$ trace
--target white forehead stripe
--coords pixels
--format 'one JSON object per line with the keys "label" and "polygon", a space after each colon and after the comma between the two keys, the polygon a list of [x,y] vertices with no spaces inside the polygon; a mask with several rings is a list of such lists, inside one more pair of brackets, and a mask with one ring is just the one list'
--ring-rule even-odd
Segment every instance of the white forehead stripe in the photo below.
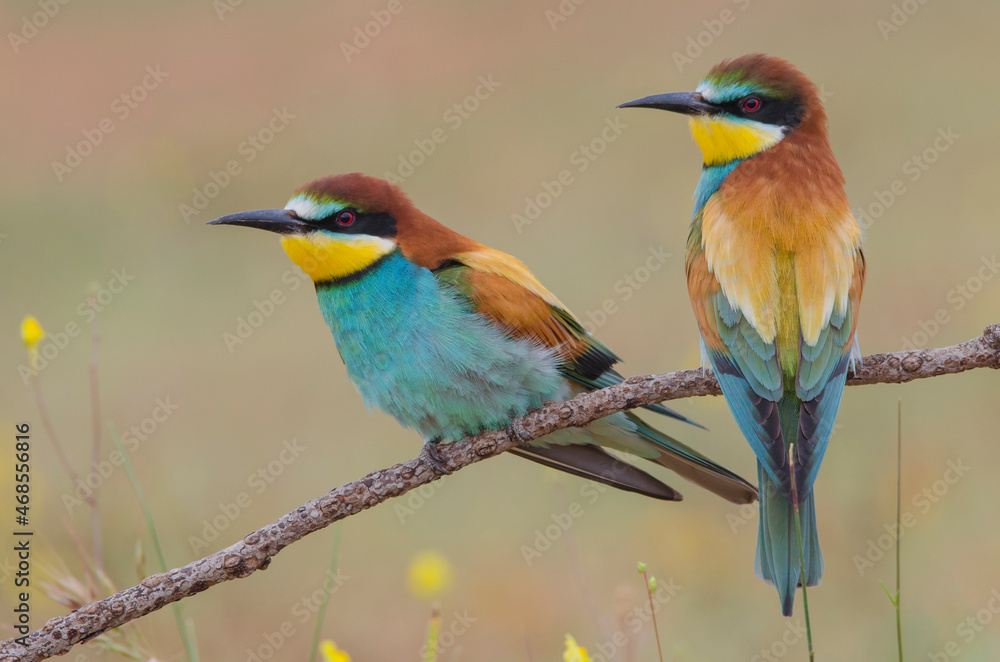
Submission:
{"label": "white forehead stripe", "polygon": [[706,81],[702,81],[695,90],[706,100],[714,103],[731,101],[757,93],[754,89],[747,85],[742,83],[727,84],[718,87]]}
{"label": "white forehead stripe", "polygon": [[321,202],[307,195],[301,194],[295,196],[286,204],[285,209],[293,212],[300,218],[308,220],[317,220],[328,217],[348,206],[340,201],[329,201]]}
{"label": "white forehead stripe", "polygon": [[718,99],[718,94],[716,89],[710,84],[706,82],[701,82],[697,87],[695,91],[708,101],[713,101]]}

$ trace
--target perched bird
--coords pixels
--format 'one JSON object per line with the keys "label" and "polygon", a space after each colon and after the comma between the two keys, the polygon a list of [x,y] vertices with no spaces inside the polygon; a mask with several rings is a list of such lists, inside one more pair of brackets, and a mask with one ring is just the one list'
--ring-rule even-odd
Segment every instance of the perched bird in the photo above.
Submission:
{"label": "perched bird", "polygon": [[[622,377],[611,368],[619,359],[590,333],[517,259],[458,234],[418,210],[399,188],[383,180],[356,173],[319,179],[296,192],[284,209],[260,210],[223,216],[210,223],[248,226],[279,233],[285,251],[314,281],[322,314],[333,333],[348,374],[368,405],[392,414],[402,426],[415,428],[425,440],[423,456],[437,470],[446,472],[434,445],[483,431],[501,429],[547,400],[564,400],[576,394],[621,382]],[[645,472],[602,450],[624,451],[656,463],[733,502],[746,504],[756,499],[755,487],[701,454],[649,426],[632,413],[619,413],[580,429],[563,429],[515,449],[513,453],[551,467],[626,490],[665,500],[681,500],[680,493]],[[685,421],[680,415],[658,404],[647,408]]]}
{"label": "perched bird", "polygon": [[[820,582],[824,566],[816,528],[813,486],[833,428],[850,363],[857,350],[855,333],[865,272],[860,228],[850,209],[844,189],[844,179],[827,140],[827,120],[817,88],[789,62],[755,53],[716,65],[693,92],[653,95],[620,106],[655,108],[689,115],[690,129],[704,156],[687,248],[686,268],[688,289],[701,334],[704,355],[717,376],[730,409],[758,459],[760,502],[756,573],[777,587],[784,615],[792,614],[795,590],[803,580],[810,586]],[[793,503],[798,503],[804,556],[801,566]]]}

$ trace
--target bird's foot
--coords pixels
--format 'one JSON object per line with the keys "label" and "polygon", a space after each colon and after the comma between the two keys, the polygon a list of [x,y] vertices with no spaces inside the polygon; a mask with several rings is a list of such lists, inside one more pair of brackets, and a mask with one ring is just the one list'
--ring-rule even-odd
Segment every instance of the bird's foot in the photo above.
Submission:
{"label": "bird's foot", "polygon": [[442,459],[438,450],[439,439],[431,440],[425,442],[420,453],[420,458],[431,468],[433,472],[440,476],[447,475],[453,473],[447,469],[446,462]]}

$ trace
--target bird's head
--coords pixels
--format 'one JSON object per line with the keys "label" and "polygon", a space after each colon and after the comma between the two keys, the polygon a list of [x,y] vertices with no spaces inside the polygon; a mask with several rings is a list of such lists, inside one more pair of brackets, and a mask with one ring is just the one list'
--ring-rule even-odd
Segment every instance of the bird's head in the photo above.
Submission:
{"label": "bird's head", "polygon": [[713,68],[693,92],[677,92],[644,97],[618,106],[655,108],[689,115],[690,128],[703,153],[705,166],[716,166],[747,159],[776,145],[792,132],[810,130],[825,134],[826,120],[817,88],[788,61],[761,54],[751,54],[723,62]]}
{"label": "bird's head", "polygon": [[333,283],[355,277],[397,250],[416,263],[433,269],[436,255],[451,248],[459,240],[470,241],[451,231],[420,212],[399,188],[387,181],[358,173],[321,178],[297,190],[283,209],[265,209],[226,215],[209,223],[239,225],[266,230],[280,234],[283,247],[291,259],[308,274],[315,283]]}

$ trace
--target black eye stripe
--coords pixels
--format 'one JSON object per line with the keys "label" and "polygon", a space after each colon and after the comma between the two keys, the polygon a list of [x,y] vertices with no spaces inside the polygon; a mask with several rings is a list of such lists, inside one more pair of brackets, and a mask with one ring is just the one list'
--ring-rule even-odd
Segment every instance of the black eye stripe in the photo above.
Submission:
{"label": "black eye stripe", "polygon": [[[801,123],[804,113],[804,109],[800,101],[793,98],[783,99],[757,94],[734,100],[714,104],[724,112],[737,117],[745,117],[754,121],[774,125],[795,128]],[[750,111],[744,108],[743,104],[750,99],[758,99],[759,105],[756,110]]]}
{"label": "black eye stripe", "polygon": [[317,228],[340,234],[364,234],[386,238],[394,238],[397,232],[396,219],[386,212],[376,213],[368,213],[352,208],[347,208],[338,211],[324,218],[312,222]]}

